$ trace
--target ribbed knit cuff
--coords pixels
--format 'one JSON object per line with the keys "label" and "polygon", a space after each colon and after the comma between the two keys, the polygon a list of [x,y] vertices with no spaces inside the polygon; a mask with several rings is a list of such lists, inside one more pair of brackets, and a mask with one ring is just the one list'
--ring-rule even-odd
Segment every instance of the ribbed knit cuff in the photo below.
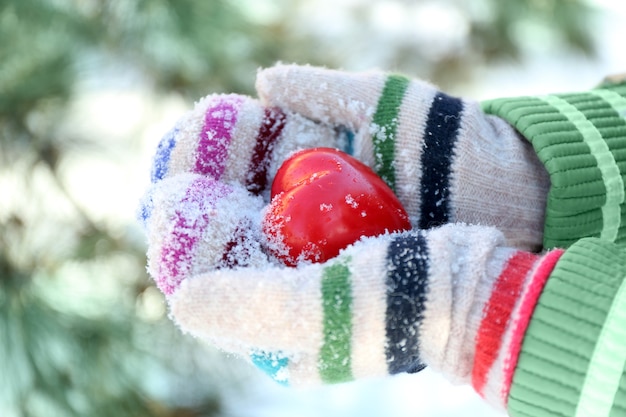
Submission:
{"label": "ribbed knit cuff", "polygon": [[541,256],[526,252],[519,251],[509,258],[504,268],[493,285],[489,299],[485,302],[475,340],[476,346],[472,374],[472,386],[486,401],[499,408],[506,408],[507,401],[514,371],[516,367],[523,338],[539,296],[548,278],[564,251],[560,248]]}
{"label": "ribbed knit cuff", "polygon": [[548,198],[544,234],[544,244],[546,248],[567,247],[582,237],[600,237],[622,245],[626,243],[626,213],[625,194],[626,172],[626,83],[608,85],[584,93],[498,99],[482,103],[485,112],[499,116],[510,123],[529,140],[550,174],[551,186]]}
{"label": "ribbed knit cuff", "polygon": [[626,415],[626,352],[624,348],[626,341],[626,285],[625,252],[613,244],[599,239],[583,239],[575,244],[563,254],[547,282],[537,304],[525,335],[514,376],[508,400],[508,411],[512,417],[577,416],[614,417]]}

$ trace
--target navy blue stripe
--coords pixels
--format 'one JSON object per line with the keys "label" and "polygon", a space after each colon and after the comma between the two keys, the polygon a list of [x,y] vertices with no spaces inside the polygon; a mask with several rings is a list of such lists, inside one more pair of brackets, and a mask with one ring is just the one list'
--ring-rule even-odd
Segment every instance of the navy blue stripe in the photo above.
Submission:
{"label": "navy blue stripe", "polygon": [[451,166],[454,155],[454,150],[459,131],[464,102],[458,99],[439,92],[435,97],[430,109],[425,131],[423,146],[423,152],[421,158],[422,169],[420,218],[418,227],[423,230],[448,223],[450,219],[450,186]]}
{"label": "navy blue stripe", "polygon": [[151,175],[151,180],[153,184],[164,178],[168,172],[171,153],[175,146],[177,141],[178,127],[175,127],[167,133],[161,140],[157,148],[156,154],[154,158]]}
{"label": "navy blue stripe", "polygon": [[428,284],[428,250],[426,241],[421,232],[414,232],[409,234],[404,234],[393,240],[388,249],[387,257],[388,265],[387,287],[386,335],[387,339],[386,356],[389,374],[395,374],[403,372],[418,372],[426,366],[421,360],[419,352],[419,327],[423,318]]}

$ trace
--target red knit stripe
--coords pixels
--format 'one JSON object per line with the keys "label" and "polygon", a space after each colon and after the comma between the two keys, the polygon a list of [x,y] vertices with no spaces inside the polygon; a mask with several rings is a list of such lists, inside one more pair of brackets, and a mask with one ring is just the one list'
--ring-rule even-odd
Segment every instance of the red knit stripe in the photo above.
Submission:
{"label": "red knit stripe", "polygon": [[[246,188],[251,192],[257,194],[261,193],[267,186],[267,172],[270,162],[270,156],[276,141],[280,136],[284,127],[286,117],[283,111],[278,108],[266,108],[264,112],[264,116],[259,129],[249,166],[246,181]],[[244,259],[239,259],[231,254],[236,250],[245,248],[246,240],[245,230],[251,227],[248,225],[238,225],[232,238],[225,246],[222,258],[225,265],[230,268],[236,267],[247,266],[247,261]]]}
{"label": "red knit stripe", "polygon": [[[250,229],[252,226],[250,221],[246,219],[237,226],[230,241],[227,242],[224,248],[222,256],[222,262],[225,267],[230,268],[248,266],[248,257],[249,253],[246,249],[246,243],[247,235],[245,231]],[[232,254],[237,250],[236,256]]]}
{"label": "red knit stripe", "polygon": [[483,317],[476,337],[476,353],[472,375],[472,384],[476,391],[482,395],[489,371],[497,358],[502,344],[502,339],[510,321],[513,308],[521,295],[526,276],[535,263],[537,256],[527,252],[520,251],[515,253],[509,260],[495,283],[491,296],[483,311]]}
{"label": "red knit stripe", "polygon": [[263,120],[256,139],[256,143],[250,163],[248,175],[246,179],[246,188],[257,195],[267,187],[267,172],[270,162],[270,155],[276,141],[282,132],[285,123],[286,115],[278,108],[266,108]]}
{"label": "red knit stripe", "polygon": [[512,337],[509,351],[504,364],[504,379],[502,389],[502,398],[508,398],[514,372],[516,367],[525,333],[528,326],[538,300],[549,277],[561,256],[565,251],[561,249],[556,249],[545,255],[541,260],[539,265],[534,273],[533,277],[526,294],[522,301],[518,316],[513,324]]}

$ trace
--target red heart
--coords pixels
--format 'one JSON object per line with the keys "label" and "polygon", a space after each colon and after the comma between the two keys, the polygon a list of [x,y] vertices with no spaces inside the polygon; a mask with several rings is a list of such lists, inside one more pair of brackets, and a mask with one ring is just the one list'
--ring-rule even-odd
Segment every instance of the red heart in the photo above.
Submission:
{"label": "red heart", "polygon": [[314,148],[298,152],[284,162],[279,169],[272,185],[270,204],[263,221],[263,228],[270,241],[269,250],[288,266],[294,266],[300,261],[323,262],[338,255],[341,250],[365,236],[375,236],[388,232],[407,230],[411,228],[408,215],[393,192],[373,170],[348,154],[329,148]]}

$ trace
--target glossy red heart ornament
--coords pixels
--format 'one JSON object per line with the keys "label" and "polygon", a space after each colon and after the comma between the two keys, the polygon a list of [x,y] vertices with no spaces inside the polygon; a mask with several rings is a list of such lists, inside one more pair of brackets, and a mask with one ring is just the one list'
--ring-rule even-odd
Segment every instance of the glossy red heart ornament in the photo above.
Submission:
{"label": "glossy red heart ornament", "polygon": [[288,266],[295,266],[299,261],[323,262],[338,255],[340,250],[362,238],[396,231],[409,230],[411,226],[408,215],[393,192],[373,170],[348,154],[332,148],[314,148],[301,151],[288,158],[278,170],[271,188],[271,201],[263,221],[263,229],[269,241],[269,250]]}

